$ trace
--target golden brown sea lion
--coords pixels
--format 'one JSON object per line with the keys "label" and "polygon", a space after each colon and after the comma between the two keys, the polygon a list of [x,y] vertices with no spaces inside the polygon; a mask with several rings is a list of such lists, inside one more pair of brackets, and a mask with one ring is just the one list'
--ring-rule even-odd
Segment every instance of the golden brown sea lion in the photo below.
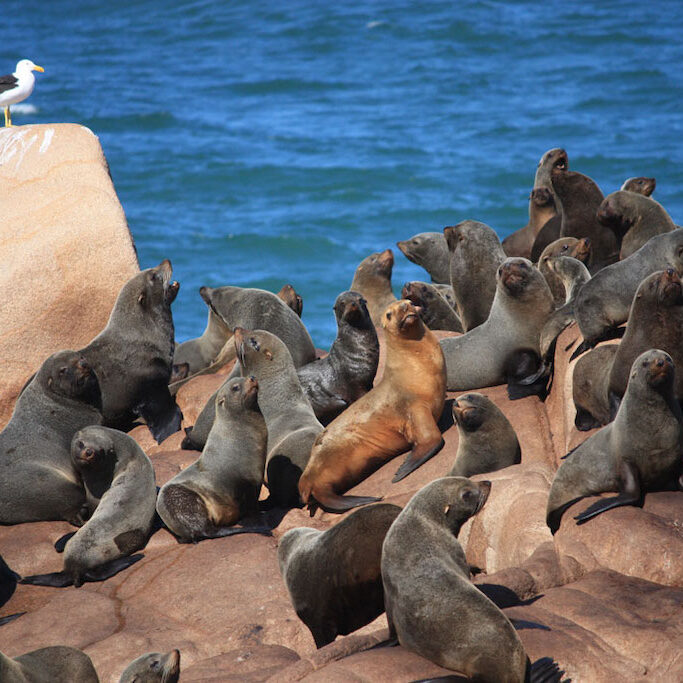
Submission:
{"label": "golden brown sea lion", "polygon": [[360,398],[329,425],[316,439],[306,468],[299,482],[299,490],[302,500],[313,512],[317,505],[330,512],[338,512],[377,500],[373,498],[341,495],[387,461],[413,447],[392,481],[399,481],[434,455],[443,447],[444,441],[436,422],[442,413],[446,390],[445,361],[436,336],[425,326],[419,316],[419,310],[408,300],[398,300],[386,309],[382,322],[385,334],[387,353],[385,370],[381,380],[372,390]]}

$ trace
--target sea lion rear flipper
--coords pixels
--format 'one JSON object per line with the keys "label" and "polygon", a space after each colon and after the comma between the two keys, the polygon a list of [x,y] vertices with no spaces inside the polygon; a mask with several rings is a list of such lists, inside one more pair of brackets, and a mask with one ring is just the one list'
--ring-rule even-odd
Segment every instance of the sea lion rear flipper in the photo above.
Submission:
{"label": "sea lion rear flipper", "polygon": [[[558,664],[551,657],[544,657],[537,660],[532,664],[529,665],[529,683],[561,683],[565,671],[560,669]],[[565,683],[571,683],[571,679],[564,679]]]}
{"label": "sea lion rear flipper", "polygon": [[574,517],[578,525],[582,524],[605,511],[617,507],[629,505],[636,506],[642,504],[642,492],[637,469],[632,464],[621,461],[620,470],[620,491],[617,496],[600,500],[590,506],[582,513]]}
{"label": "sea lion rear flipper", "polygon": [[439,431],[439,440],[435,444],[433,440],[426,443],[417,443],[406,457],[404,461],[401,465],[392,479],[392,484],[400,481],[435,455],[442,449],[445,443]]}
{"label": "sea lion rear flipper", "polygon": [[54,547],[57,553],[63,553],[67,543],[77,532],[70,532],[65,534],[61,537],[54,543]]}
{"label": "sea lion rear flipper", "polygon": [[515,400],[529,396],[538,395],[543,401],[547,394],[547,388],[553,365],[547,365],[536,352],[530,349],[518,349],[509,355],[504,364],[504,373],[506,382],[508,386],[508,396],[510,400]]}
{"label": "sea lion rear flipper", "polygon": [[64,572],[54,572],[46,574],[28,576],[23,578],[19,583],[23,584],[44,586],[57,587],[61,588],[70,586],[74,584],[74,581],[72,577]]}
{"label": "sea lion rear flipper", "polygon": [[587,351],[591,350],[595,345],[595,343],[584,340],[579,345],[574,351],[570,357],[570,361],[572,361],[580,355]]}
{"label": "sea lion rear flipper", "polygon": [[234,526],[232,527],[221,527],[216,529],[214,533],[205,537],[208,538],[220,538],[243,533],[255,533],[270,536],[272,536],[272,528],[265,526],[242,526],[240,527]]}
{"label": "sea lion rear flipper", "polygon": [[326,512],[333,513],[340,513],[353,508],[372,503],[381,501],[382,497],[356,496],[352,496],[340,495],[332,493],[327,493],[323,494],[319,494],[317,498],[309,497],[309,507],[316,504]]}
{"label": "sea lion rear flipper", "polygon": [[[577,407],[576,411],[575,424],[576,428],[580,431],[588,431],[595,428],[601,427],[602,423],[595,418],[592,414],[583,408]],[[565,458],[570,455],[572,451],[566,455],[562,457]]]}
{"label": "sea lion rear flipper", "polygon": [[7,624],[25,614],[27,613],[25,612],[20,612],[15,614],[14,614],[3,617],[0,617],[0,626]]}

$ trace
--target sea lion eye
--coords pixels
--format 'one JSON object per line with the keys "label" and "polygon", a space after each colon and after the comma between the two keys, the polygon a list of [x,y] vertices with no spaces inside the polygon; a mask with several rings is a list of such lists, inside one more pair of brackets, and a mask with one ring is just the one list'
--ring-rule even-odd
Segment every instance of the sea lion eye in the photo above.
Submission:
{"label": "sea lion eye", "polygon": [[475,492],[471,489],[464,489],[461,495],[462,500],[466,502],[472,502],[476,496]]}
{"label": "sea lion eye", "polygon": [[231,389],[232,392],[236,392],[239,391],[239,384],[236,384],[232,386]]}
{"label": "sea lion eye", "polygon": [[66,367],[61,367],[59,371],[59,375],[64,375],[67,369]]}
{"label": "sea lion eye", "polygon": [[417,239],[413,239],[415,240],[412,240],[412,244],[417,245],[419,244],[419,241]]}
{"label": "sea lion eye", "polygon": [[386,315],[387,320],[391,320],[392,316],[391,312],[387,312]]}

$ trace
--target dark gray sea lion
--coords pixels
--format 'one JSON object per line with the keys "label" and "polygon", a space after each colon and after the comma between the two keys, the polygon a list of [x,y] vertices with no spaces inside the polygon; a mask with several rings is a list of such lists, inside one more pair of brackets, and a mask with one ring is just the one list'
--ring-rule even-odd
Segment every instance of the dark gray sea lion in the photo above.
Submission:
{"label": "dark gray sea lion", "polygon": [[304,528],[290,529],[280,540],[278,548],[279,567],[296,613],[309,629],[318,648],[331,643],[339,635],[346,635],[368,624],[384,612],[384,598],[380,565],[383,541],[389,528],[402,509],[392,504],[381,503],[358,509],[326,531]]}
{"label": "dark gray sea lion", "polygon": [[465,332],[470,331],[487,320],[496,290],[496,271],[506,257],[496,233],[488,226],[482,223],[470,220],[466,220],[456,225],[443,228],[450,254],[450,277],[457,305],[457,311]]}
{"label": "dark gray sea lion", "polygon": [[656,186],[656,179],[652,177],[634,177],[626,180],[620,189],[626,191],[634,192],[648,197],[652,195]]}
{"label": "dark gray sea lion", "polygon": [[100,424],[102,420],[100,391],[96,376],[91,366],[77,351],[61,351],[48,358],[18,398],[10,421],[0,435],[0,524],[6,525],[40,521],[63,520],[79,526],[87,519],[85,492],[77,474],[72,467],[70,456],[71,441],[74,433],[87,425]]}
{"label": "dark gray sea lion", "polygon": [[432,285],[438,292],[454,310],[457,310],[457,304],[452,286],[449,284],[444,284],[432,283]]}
{"label": "dark gray sea lion", "polygon": [[547,509],[547,522],[553,534],[558,530],[564,511],[583,497],[609,492],[618,492],[616,497],[604,498],[590,506],[575,518],[580,524],[607,510],[624,505],[641,505],[646,491],[683,489],[683,459],[681,455],[683,440],[683,421],[680,408],[673,394],[675,368],[670,356],[659,349],[652,349],[639,356],[633,363],[627,389],[614,421],[601,429],[568,454],[556,474],[551,487]]}
{"label": "dark gray sea lion", "polygon": [[452,405],[453,417],[458,429],[459,439],[455,462],[447,476],[467,477],[495,471],[521,462],[521,449],[513,427],[497,406],[490,399],[479,393],[472,392],[459,396]]}
{"label": "dark gray sea lion", "polygon": [[145,546],[150,535],[155,512],[156,490],[154,469],[149,459],[135,441],[125,433],[100,426],[91,426],[78,431],[72,439],[71,454],[73,465],[82,478],[92,515],[84,525],[66,542],[64,549],[64,572],[26,577],[21,583],[62,587],[73,585],[78,588],[86,581],[100,581],[112,576],[139,559],[129,556]]}
{"label": "dark gray sea lion", "polygon": [[544,249],[538,261],[537,266],[545,278],[553,295],[554,301],[556,307],[560,306],[567,301],[566,291],[562,280],[560,276],[550,269],[549,264],[550,259],[559,256],[567,256],[572,257],[580,261],[584,264],[588,263],[590,256],[590,240],[586,238],[579,239],[571,237],[565,237],[554,241]]}
{"label": "dark gray sea lion", "polygon": [[401,294],[402,298],[407,299],[420,308],[420,316],[425,324],[432,330],[445,330],[463,332],[462,324],[457,314],[438,290],[427,283],[419,282],[409,282],[404,285]]}
{"label": "dark gray sea lion", "polygon": [[554,191],[562,207],[562,223],[560,237],[588,237],[591,241],[591,255],[588,265],[590,272],[594,273],[618,259],[619,249],[619,241],[612,230],[604,226],[597,220],[596,213],[604,197],[597,185],[591,178],[580,173],[565,170],[555,167],[550,174]]}
{"label": "dark gray sea lion", "polygon": [[388,305],[396,300],[391,287],[391,278],[394,262],[393,252],[389,249],[384,251],[371,254],[362,261],[356,270],[349,290],[358,292],[365,298],[372,321],[375,326],[380,326],[383,314]]}
{"label": "dark gray sea lion", "polygon": [[670,232],[653,237],[636,252],[627,258],[603,269],[582,287],[577,296],[575,306],[576,319],[585,341],[576,350],[574,356],[594,346],[600,341],[613,338],[617,327],[627,320],[632,301],[638,287],[644,278],[656,271],[672,267],[678,273],[683,272],[683,229],[679,228]]}
{"label": "dark gray sea lion", "polygon": [[395,636],[401,645],[440,666],[460,672],[474,680],[490,683],[510,682],[521,683],[529,680],[531,666],[522,644],[512,624],[499,608],[471,582],[469,566],[457,536],[463,524],[480,510],[486,501],[492,485],[488,481],[476,482],[460,477],[446,477],[432,482],[416,493],[393,523],[384,541],[381,564],[390,639]]}
{"label": "dark gray sea lion", "polygon": [[257,402],[258,384],[253,377],[231,379],[223,385],[216,397],[216,417],[201,457],[170,480],[160,490],[156,504],[157,512],[169,530],[183,542],[196,542],[201,539],[221,537],[255,529],[233,527],[239,520],[256,516],[258,499],[263,481],[266,456],[267,430]]}
{"label": "dark gray sea lion", "polygon": [[154,652],[140,656],[128,665],[119,678],[119,683],[178,683],[180,670],[180,652],[176,649],[165,654]]}
{"label": "dark gray sea lion", "polygon": [[301,318],[303,307],[303,298],[299,295],[291,284],[285,284],[276,295],[280,298]]}
{"label": "dark gray sea lion", "polygon": [[554,166],[564,170],[568,169],[568,159],[566,151],[557,147],[546,152],[539,161],[535,175],[534,186],[529,198],[529,219],[526,226],[516,231],[504,239],[502,245],[507,256],[530,258],[533,246],[542,228],[555,217],[559,217],[558,230],[561,219],[559,202],[555,202],[555,197],[550,178],[550,174]]}
{"label": "dark gray sea lion", "polygon": [[587,431],[601,426],[610,422],[610,412],[608,392],[609,378],[614,358],[619,346],[615,344],[607,344],[597,347],[578,359],[573,371],[572,385],[573,399],[576,410],[575,425],[580,431]]}
{"label": "dark gray sea lion", "polygon": [[288,508],[300,505],[298,486],[299,479],[307,464],[313,443],[323,428],[314,413],[301,386],[290,354],[285,344],[275,335],[263,330],[251,331],[236,327],[235,340],[238,357],[245,373],[255,376],[259,386],[258,404],[266,424],[267,434],[266,482],[270,493],[269,501],[273,506]]}
{"label": "dark gray sea lion", "polygon": [[620,190],[609,195],[602,201],[597,211],[597,219],[603,225],[614,231],[621,244],[620,259],[625,259],[643,246],[651,237],[675,230],[676,226],[663,206],[648,196],[629,191]]}
{"label": "dark gray sea lion", "polygon": [[553,299],[547,284],[540,272],[527,259],[509,258],[497,270],[497,288],[489,316],[485,323],[461,336],[442,339],[440,343],[446,359],[447,383],[449,391],[466,391],[501,384],[507,382],[516,398],[526,391],[520,382],[525,374],[532,375],[539,367],[531,367],[525,372],[520,372],[523,359],[528,355],[535,356],[540,364],[539,347],[541,330],[553,309]]}
{"label": "dark gray sea lion", "polygon": [[422,267],[430,274],[433,283],[450,284],[450,272],[449,268],[450,256],[446,241],[442,232],[424,232],[416,235],[407,240],[397,242],[397,245],[403,254],[411,261]]}
{"label": "dark gray sea lion", "polygon": [[440,451],[444,444],[437,422],[442,413],[445,400],[445,362],[437,338],[423,323],[415,306],[407,300],[398,300],[385,311],[383,322],[387,355],[384,373],[376,386],[352,405],[330,424],[315,440],[307,466],[299,482],[300,498],[313,514],[318,506],[329,512],[339,512],[378,500],[371,497],[341,495],[388,461],[411,449],[392,481],[399,481]]}
{"label": "dark gray sea lion", "polygon": [[0,682],[5,683],[99,683],[98,675],[89,656],[80,650],[71,647],[61,646],[53,646],[35,650],[14,658],[9,658],[0,651]]}
{"label": "dark gray sea lion", "polygon": [[[17,583],[22,577],[12,570],[0,555],[0,607],[6,604],[11,598],[15,591]],[[24,614],[23,612],[0,617],[0,626],[10,622]]]}
{"label": "dark gray sea lion", "polygon": [[[262,289],[250,289],[228,286],[215,289],[204,287],[200,289],[201,295],[211,308],[231,330],[237,328],[266,330],[277,336],[286,344],[296,369],[316,360],[315,348],[306,328],[298,316],[277,296]],[[203,449],[214,421],[216,392],[208,400],[192,428],[187,428],[181,448],[199,450]],[[231,334],[230,339],[225,345],[214,365],[214,371],[235,357],[235,345]],[[243,374],[238,360],[229,376],[230,379]]]}
{"label": "dark gray sea lion", "polygon": [[168,385],[172,372],[174,349],[174,330],[171,307],[179,288],[178,282],[171,282],[172,270],[170,261],[164,260],[159,266],[142,271],[124,285],[116,301],[105,329],[81,351],[96,373],[102,394],[102,409],[105,425],[127,431],[132,428],[134,419],[139,416],[144,419],[156,440],[160,442],[180,429],[182,415],[169,391]]}
{"label": "dark gray sea lion", "polygon": [[359,293],[349,291],[339,295],[335,301],[334,310],[338,328],[337,335],[327,356],[299,368],[297,374],[302,387],[319,421],[323,424],[327,424],[345,409],[372,388],[379,360],[379,345],[376,330],[370,318],[365,300]]}

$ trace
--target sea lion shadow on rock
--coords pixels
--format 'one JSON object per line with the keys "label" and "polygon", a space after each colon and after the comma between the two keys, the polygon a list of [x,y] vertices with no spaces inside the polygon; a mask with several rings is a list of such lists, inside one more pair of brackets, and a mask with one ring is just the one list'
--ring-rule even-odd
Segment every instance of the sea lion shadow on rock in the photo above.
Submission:
{"label": "sea lion shadow on rock", "polygon": [[525,600],[520,599],[516,592],[504,585],[493,583],[480,583],[474,585],[497,606],[501,609],[518,606],[526,606],[532,604],[544,595],[540,594]]}

